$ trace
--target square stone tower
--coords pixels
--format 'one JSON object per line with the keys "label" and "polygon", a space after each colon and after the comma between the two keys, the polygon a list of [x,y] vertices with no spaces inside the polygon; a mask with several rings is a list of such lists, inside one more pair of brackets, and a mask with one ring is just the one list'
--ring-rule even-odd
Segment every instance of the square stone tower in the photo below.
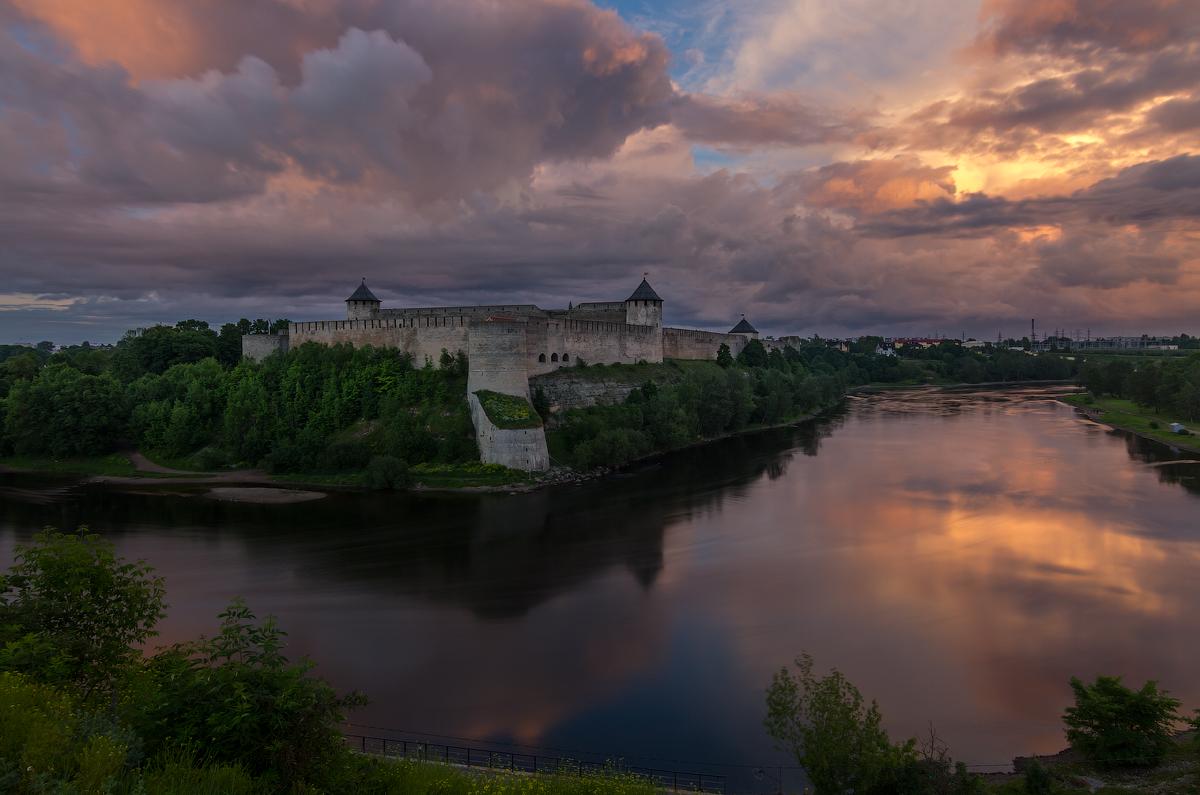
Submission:
{"label": "square stone tower", "polygon": [[370,290],[366,285],[364,277],[363,281],[347,300],[347,320],[361,320],[374,319],[379,317],[381,302]]}
{"label": "square stone tower", "polygon": [[658,328],[662,328],[663,308],[663,301],[649,284],[645,277],[630,297],[624,302],[626,311],[626,323],[630,325],[650,326]]}

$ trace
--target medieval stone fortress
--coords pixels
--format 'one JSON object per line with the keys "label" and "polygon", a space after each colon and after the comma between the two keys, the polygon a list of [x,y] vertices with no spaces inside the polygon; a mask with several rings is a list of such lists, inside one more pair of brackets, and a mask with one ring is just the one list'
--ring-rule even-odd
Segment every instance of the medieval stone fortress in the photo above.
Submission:
{"label": "medieval stone fortress", "polygon": [[476,395],[480,389],[530,399],[529,378],[581,363],[660,363],[667,359],[714,359],[722,343],[736,356],[759,333],[744,318],[727,333],[663,327],[663,300],[645,278],[625,301],[583,303],[559,310],[545,310],[531,304],[386,309],[363,281],[346,300],[347,319],[290,323],[285,334],[243,336],[243,356],[256,361],[307,342],[393,348],[412,357],[417,365],[438,361],[443,352],[466,352],[469,361],[468,398],[483,461],[531,471],[550,468],[543,429],[501,429],[489,420]]}

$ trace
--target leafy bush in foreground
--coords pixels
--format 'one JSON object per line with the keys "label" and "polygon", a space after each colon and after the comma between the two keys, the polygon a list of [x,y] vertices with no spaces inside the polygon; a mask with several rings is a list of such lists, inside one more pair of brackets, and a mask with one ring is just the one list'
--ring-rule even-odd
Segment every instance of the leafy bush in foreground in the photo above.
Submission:
{"label": "leafy bush in foreground", "polygon": [[804,653],[795,662],[796,674],[785,668],[776,673],[767,692],[767,714],[764,725],[779,748],[793,754],[820,795],[829,795],[856,792],[872,795],[976,795],[984,791],[982,779],[970,773],[962,762],[954,763],[946,747],[932,731],[928,743],[918,748],[915,738],[893,745],[881,725],[881,714],[874,700],[868,705],[858,689],[837,669],[822,677],[814,673],[812,657]]}
{"label": "leafy bush in foreground", "polygon": [[795,676],[786,667],[777,672],[767,692],[766,730],[782,750],[792,751],[819,793],[865,792],[880,781],[893,753],[887,734],[881,726],[881,716],[876,702],[867,704],[856,687],[837,670],[823,677],[815,675],[813,658],[805,653],[795,661]]}
{"label": "leafy bush in foreground", "polygon": [[135,716],[134,725],[140,729],[151,751],[175,746],[203,748],[209,758],[243,766],[252,774],[277,776],[281,785],[289,786],[316,778],[344,749],[338,725],[344,718],[344,710],[366,702],[356,694],[340,698],[325,681],[307,675],[314,665],[309,661],[290,662],[282,652],[285,635],[270,617],[260,623],[245,604],[238,599],[220,615],[221,631],[214,637],[172,647],[150,659],[147,670],[154,685],[153,696]]}
{"label": "leafy bush in foreground", "polygon": [[1177,712],[1180,702],[1159,690],[1156,682],[1149,681],[1137,692],[1123,685],[1119,677],[1099,676],[1091,686],[1072,676],[1070,684],[1075,696],[1075,705],[1067,709],[1063,716],[1068,741],[1094,763],[1104,767],[1142,767],[1157,764],[1173,743],[1173,730],[1179,719]]}
{"label": "leafy bush in foreground", "polygon": [[132,563],[116,557],[111,544],[83,527],[75,534],[61,534],[48,529],[36,535],[31,544],[16,546],[15,562],[7,576],[0,577],[0,668],[30,673],[47,682],[77,685],[86,696],[111,683],[141,656],[137,647],[155,635],[154,626],[163,615],[165,588],[162,578],[153,576],[145,562]]}

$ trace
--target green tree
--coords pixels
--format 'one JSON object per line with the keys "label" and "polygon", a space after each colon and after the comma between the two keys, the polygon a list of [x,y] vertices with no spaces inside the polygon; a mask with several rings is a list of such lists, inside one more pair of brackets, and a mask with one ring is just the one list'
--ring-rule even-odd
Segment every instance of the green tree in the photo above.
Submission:
{"label": "green tree", "polygon": [[1138,368],[1129,378],[1130,398],[1140,405],[1158,409],[1159,388],[1161,381],[1161,368],[1155,365],[1145,365]]}
{"label": "green tree", "polygon": [[224,367],[229,368],[235,367],[241,359],[242,331],[237,324],[227,323],[222,325],[219,331],[217,342],[217,359]]}
{"label": "green tree", "polygon": [[408,487],[413,481],[407,463],[393,456],[384,455],[372,457],[365,468],[365,481],[369,488],[380,490],[400,490]]}
{"label": "green tree", "polygon": [[341,698],[325,681],[308,675],[314,665],[308,659],[293,663],[282,653],[286,635],[270,617],[260,622],[242,600],[236,600],[220,615],[221,629],[213,638],[177,645],[152,658],[148,670],[157,688],[154,697],[143,704],[146,709],[133,720],[151,751],[177,746],[203,748],[210,760],[243,765],[253,773],[278,775],[278,791],[288,791],[306,781],[315,781],[343,751],[343,741],[338,728],[346,710],[365,703],[363,696],[353,693]]}
{"label": "green tree", "polygon": [[795,674],[785,667],[776,673],[767,692],[766,730],[780,749],[791,752],[805,771],[819,795],[840,795],[848,791],[866,792],[878,783],[892,764],[894,751],[881,724],[881,716],[875,701],[867,704],[858,689],[836,669],[822,677],[814,673],[812,656],[803,653],[795,662]]}
{"label": "green tree", "polygon": [[117,556],[111,543],[81,527],[78,533],[61,533],[49,528],[36,535],[30,545],[17,545],[14,565],[0,581],[0,625],[4,642],[0,657],[0,667],[21,671],[43,680],[78,684],[86,695],[113,682],[140,654],[136,647],[155,635],[154,626],[163,614],[165,589],[162,578],[155,576],[144,561],[130,562]]}
{"label": "green tree", "polygon": [[723,342],[719,347],[716,357],[717,364],[725,368],[731,367],[734,363],[734,361],[729,346]]}
{"label": "green tree", "polygon": [[8,358],[3,364],[4,375],[12,381],[20,380],[29,381],[35,378],[42,364],[41,360],[34,352],[28,352]]}
{"label": "green tree", "polygon": [[857,354],[873,354],[878,347],[882,344],[883,338],[879,336],[863,336],[850,343],[850,352]]}
{"label": "green tree", "polygon": [[1054,790],[1054,783],[1052,777],[1043,765],[1035,759],[1025,772],[1024,791],[1027,795],[1051,795]]}
{"label": "green tree", "polygon": [[760,340],[756,339],[750,339],[737,357],[737,362],[742,365],[748,367],[766,367],[769,362],[767,351]]}
{"label": "green tree", "polygon": [[1180,719],[1177,712],[1180,702],[1159,689],[1154,681],[1147,681],[1140,690],[1135,691],[1123,685],[1119,677],[1099,676],[1091,686],[1074,677],[1070,681],[1076,703],[1066,710],[1063,717],[1068,741],[1094,763],[1107,767],[1136,767],[1156,765],[1171,746],[1174,728]]}
{"label": "green tree", "polygon": [[43,368],[35,380],[15,383],[8,397],[4,431],[17,454],[50,454],[56,456],[91,455],[108,451],[114,447],[128,422],[121,386],[108,375],[96,376],[85,374],[67,365],[57,364]]}
{"label": "green tree", "polygon": [[549,419],[550,413],[550,402],[542,386],[538,386],[535,390],[531,401],[534,408],[538,415],[545,421]]}

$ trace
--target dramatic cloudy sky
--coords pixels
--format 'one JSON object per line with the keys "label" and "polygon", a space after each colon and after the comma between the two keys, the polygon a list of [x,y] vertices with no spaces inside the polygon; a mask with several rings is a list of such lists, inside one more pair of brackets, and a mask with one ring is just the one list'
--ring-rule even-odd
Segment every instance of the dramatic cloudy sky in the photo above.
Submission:
{"label": "dramatic cloudy sky", "polygon": [[530,301],[546,306],[625,297],[648,270],[673,323],[723,329],[743,313],[768,332],[1018,334],[1035,315],[1043,325],[1110,333],[1200,331],[1200,2],[1186,0],[205,0],[0,0],[0,340],[112,340],[128,327],[195,316],[217,322],[242,316],[334,317],[362,275],[390,305]]}

